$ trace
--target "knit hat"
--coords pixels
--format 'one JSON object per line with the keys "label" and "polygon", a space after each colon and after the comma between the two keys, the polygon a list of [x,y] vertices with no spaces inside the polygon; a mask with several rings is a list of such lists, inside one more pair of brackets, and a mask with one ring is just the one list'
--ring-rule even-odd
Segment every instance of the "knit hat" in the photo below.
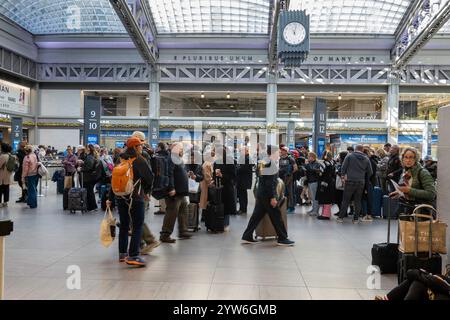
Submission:
{"label": "knit hat", "polygon": [[126,143],[127,148],[131,148],[137,146],[142,145],[142,144],[141,140],[137,137],[132,137],[128,139]]}

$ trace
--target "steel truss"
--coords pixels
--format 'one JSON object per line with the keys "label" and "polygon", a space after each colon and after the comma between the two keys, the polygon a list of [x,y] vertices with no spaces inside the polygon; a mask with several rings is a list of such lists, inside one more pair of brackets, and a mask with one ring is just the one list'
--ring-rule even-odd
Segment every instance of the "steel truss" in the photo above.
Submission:
{"label": "steel truss", "polygon": [[32,60],[19,55],[5,48],[0,47],[0,69],[19,76],[27,78],[32,80],[36,80],[37,76],[36,63]]}

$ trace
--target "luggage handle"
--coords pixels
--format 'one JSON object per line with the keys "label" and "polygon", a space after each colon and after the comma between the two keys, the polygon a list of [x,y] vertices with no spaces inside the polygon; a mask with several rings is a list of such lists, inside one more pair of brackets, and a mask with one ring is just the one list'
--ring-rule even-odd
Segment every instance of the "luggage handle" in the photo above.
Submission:
{"label": "luggage handle", "polygon": [[425,208],[432,209],[436,214],[436,221],[438,218],[438,214],[437,210],[433,206],[426,204],[422,204],[418,206],[414,209],[412,215],[419,216],[426,218],[433,218],[433,216],[432,214],[428,215],[420,214],[416,213],[417,210]]}

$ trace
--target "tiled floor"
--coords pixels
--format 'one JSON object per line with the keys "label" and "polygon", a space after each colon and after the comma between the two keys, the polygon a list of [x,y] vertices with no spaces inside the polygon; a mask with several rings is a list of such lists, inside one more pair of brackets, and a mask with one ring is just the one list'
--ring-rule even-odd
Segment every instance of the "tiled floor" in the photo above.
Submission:
{"label": "tiled floor", "polygon": [[[6,299],[244,299],[372,299],[377,294],[385,293],[396,284],[396,275],[381,276],[379,290],[370,290],[367,285],[369,276],[366,272],[370,264],[370,249],[373,243],[385,241],[387,223],[379,219],[370,224],[352,225],[349,221],[340,225],[333,221],[320,221],[305,214],[306,208],[297,207],[296,214],[288,216],[288,229],[290,238],[296,241],[296,246],[291,248],[279,247],[271,240],[252,245],[240,245],[240,238],[250,216],[236,216],[231,218],[231,232],[222,234],[207,234],[203,228],[193,239],[180,241],[175,244],[163,244],[147,257],[148,267],[141,269],[133,269],[117,262],[117,239],[109,249],[102,247],[99,240],[99,227],[103,214],[99,212],[95,214],[75,215],[62,211],[62,196],[57,194],[51,182],[46,197],[39,198],[38,210],[26,209],[24,205],[14,204],[18,190],[16,186],[12,186],[10,207],[0,209],[0,218],[10,216],[14,221],[15,230],[6,240]],[[81,271],[81,290],[69,290],[66,283],[71,275],[66,271],[70,265],[79,266]],[[153,205],[146,219],[155,235],[159,232],[163,217],[153,215]]]}

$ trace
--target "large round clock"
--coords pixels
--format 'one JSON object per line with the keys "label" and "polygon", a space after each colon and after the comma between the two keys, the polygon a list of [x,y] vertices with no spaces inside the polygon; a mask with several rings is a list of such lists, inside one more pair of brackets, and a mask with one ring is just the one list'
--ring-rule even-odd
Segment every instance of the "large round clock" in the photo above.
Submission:
{"label": "large round clock", "polygon": [[306,36],[306,30],[304,26],[301,23],[297,22],[292,22],[288,24],[287,24],[283,30],[283,37],[286,42],[290,45],[295,46],[300,44],[305,40]]}

